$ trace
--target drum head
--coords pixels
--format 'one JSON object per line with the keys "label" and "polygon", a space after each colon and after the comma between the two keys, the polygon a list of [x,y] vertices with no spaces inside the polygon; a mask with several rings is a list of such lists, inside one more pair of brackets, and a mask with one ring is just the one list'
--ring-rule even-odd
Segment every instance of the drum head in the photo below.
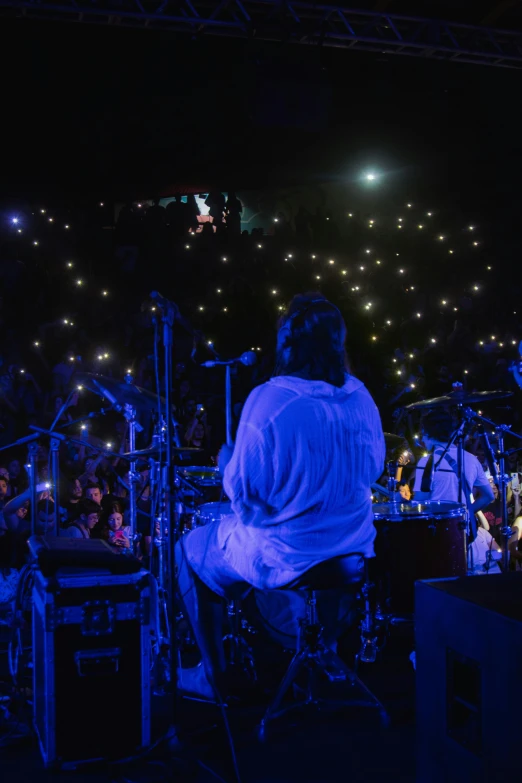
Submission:
{"label": "drum head", "polygon": [[180,471],[183,476],[188,480],[201,487],[208,486],[221,486],[222,481],[217,467],[209,467],[187,466]]}
{"label": "drum head", "polygon": [[231,502],[208,502],[200,505],[197,510],[197,515],[198,525],[203,525],[220,520],[226,516],[232,514]]}
{"label": "drum head", "polygon": [[397,521],[398,522],[408,519],[439,519],[464,518],[465,514],[465,508],[458,503],[447,501],[426,501],[417,503],[413,502],[391,503],[377,503],[372,506],[373,515],[375,520]]}

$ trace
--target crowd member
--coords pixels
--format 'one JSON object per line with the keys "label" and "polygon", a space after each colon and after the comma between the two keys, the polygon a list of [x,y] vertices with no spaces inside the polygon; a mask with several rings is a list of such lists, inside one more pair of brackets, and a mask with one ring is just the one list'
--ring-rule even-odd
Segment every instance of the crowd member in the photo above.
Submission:
{"label": "crowd member", "polygon": [[80,502],[84,493],[80,482],[78,478],[71,478],[67,483],[67,495],[62,507],[63,509],[63,515],[68,522],[72,522],[79,514]]}
{"label": "crowd member", "polygon": [[100,506],[92,500],[86,498],[80,501],[78,509],[79,514],[76,519],[69,524],[60,534],[68,538],[87,539],[91,539],[91,534],[99,521],[101,510]]}
{"label": "crowd member", "polygon": [[130,548],[130,544],[129,533],[130,529],[128,526],[124,527],[124,515],[122,506],[117,503],[112,503],[104,512],[101,519],[101,538],[107,541],[110,545],[119,549],[123,548],[126,549]]}
{"label": "crowd member", "polygon": [[101,506],[103,497],[102,490],[99,484],[94,482],[90,482],[86,485],[84,494],[86,498],[94,502],[99,506]]}

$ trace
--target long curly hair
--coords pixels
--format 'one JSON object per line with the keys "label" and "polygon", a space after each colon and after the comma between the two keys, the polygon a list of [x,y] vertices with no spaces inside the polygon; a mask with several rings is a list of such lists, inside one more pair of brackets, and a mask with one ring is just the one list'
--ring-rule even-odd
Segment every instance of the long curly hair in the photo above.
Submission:
{"label": "long curly hair", "polygon": [[324,381],[338,387],[343,387],[349,368],[345,347],[346,333],[346,325],[338,308],[318,292],[295,295],[285,314],[279,321],[274,376],[295,375],[310,380]]}

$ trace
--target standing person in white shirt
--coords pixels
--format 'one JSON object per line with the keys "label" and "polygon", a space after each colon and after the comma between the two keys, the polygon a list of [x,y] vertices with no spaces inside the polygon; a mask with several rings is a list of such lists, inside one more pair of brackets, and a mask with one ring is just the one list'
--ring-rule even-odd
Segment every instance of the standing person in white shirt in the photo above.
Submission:
{"label": "standing person in white shirt", "polygon": [[[459,502],[469,508],[470,513],[475,514],[493,502],[494,496],[488,479],[478,459],[468,452],[464,451],[463,487],[460,501],[458,495],[458,456],[457,447],[453,445],[443,454],[455,428],[451,416],[442,409],[429,412],[422,420],[422,442],[431,455],[420,458],[416,466],[414,493],[414,501],[423,500]],[[473,494],[473,503],[469,498]]]}
{"label": "standing person in white shirt", "polygon": [[340,311],[319,293],[296,296],[278,327],[276,376],[252,391],[243,408],[234,450],[223,448],[218,461],[224,477],[224,489],[231,502],[233,514],[188,534],[177,545],[178,588],[201,651],[203,666],[180,671],[179,681],[181,690],[211,697],[221,689],[225,664],[222,640],[222,599],[242,597],[253,587],[266,590],[285,586],[316,565],[331,558],[357,552],[373,557],[375,536],[371,500],[371,485],[383,471],[385,448],[378,408],[362,383],[348,373],[345,349],[346,327]]}

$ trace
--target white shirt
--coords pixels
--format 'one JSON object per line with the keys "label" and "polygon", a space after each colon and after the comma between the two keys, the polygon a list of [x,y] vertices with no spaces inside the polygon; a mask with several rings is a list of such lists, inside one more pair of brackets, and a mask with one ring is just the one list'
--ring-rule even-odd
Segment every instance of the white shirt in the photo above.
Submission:
{"label": "white shirt", "polygon": [[[434,501],[445,501],[458,502],[458,478],[447,459],[443,458],[437,470],[432,472],[432,489],[429,498]],[[468,452],[464,451],[464,474],[465,482],[471,491],[476,487],[485,487],[490,494],[491,488],[488,479],[480,463],[476,457]],[[421,492],[422,479],[424,470],[429,458],[424,456],[417,462],[414,489],[415,493]],[[436,446],[434,454],[433,467],[437,464],[444,450],[443,446]],[[447,453],[458,464],[458,451],[456,446],[451,446]],[[460,502],[466,505],[464,494]]]}
{"label": "white shirt", "polygon": [[382,474],[385,452],[381,422],[377,407],[361,381],[349,376],[341,389],[325,382],[308,381],[297,377],[279,376],[254,389],[248,398],[243,409],[233,455],[224,472],[224,489],[230,499],[234,514],[221,520],[217,534],[218,543],[230,565],[250,584],[261,589],[277,588],[292,581],[314,565],[335,556],[358,552],[372,557],[375,534],[371,501],[371,484]]}

